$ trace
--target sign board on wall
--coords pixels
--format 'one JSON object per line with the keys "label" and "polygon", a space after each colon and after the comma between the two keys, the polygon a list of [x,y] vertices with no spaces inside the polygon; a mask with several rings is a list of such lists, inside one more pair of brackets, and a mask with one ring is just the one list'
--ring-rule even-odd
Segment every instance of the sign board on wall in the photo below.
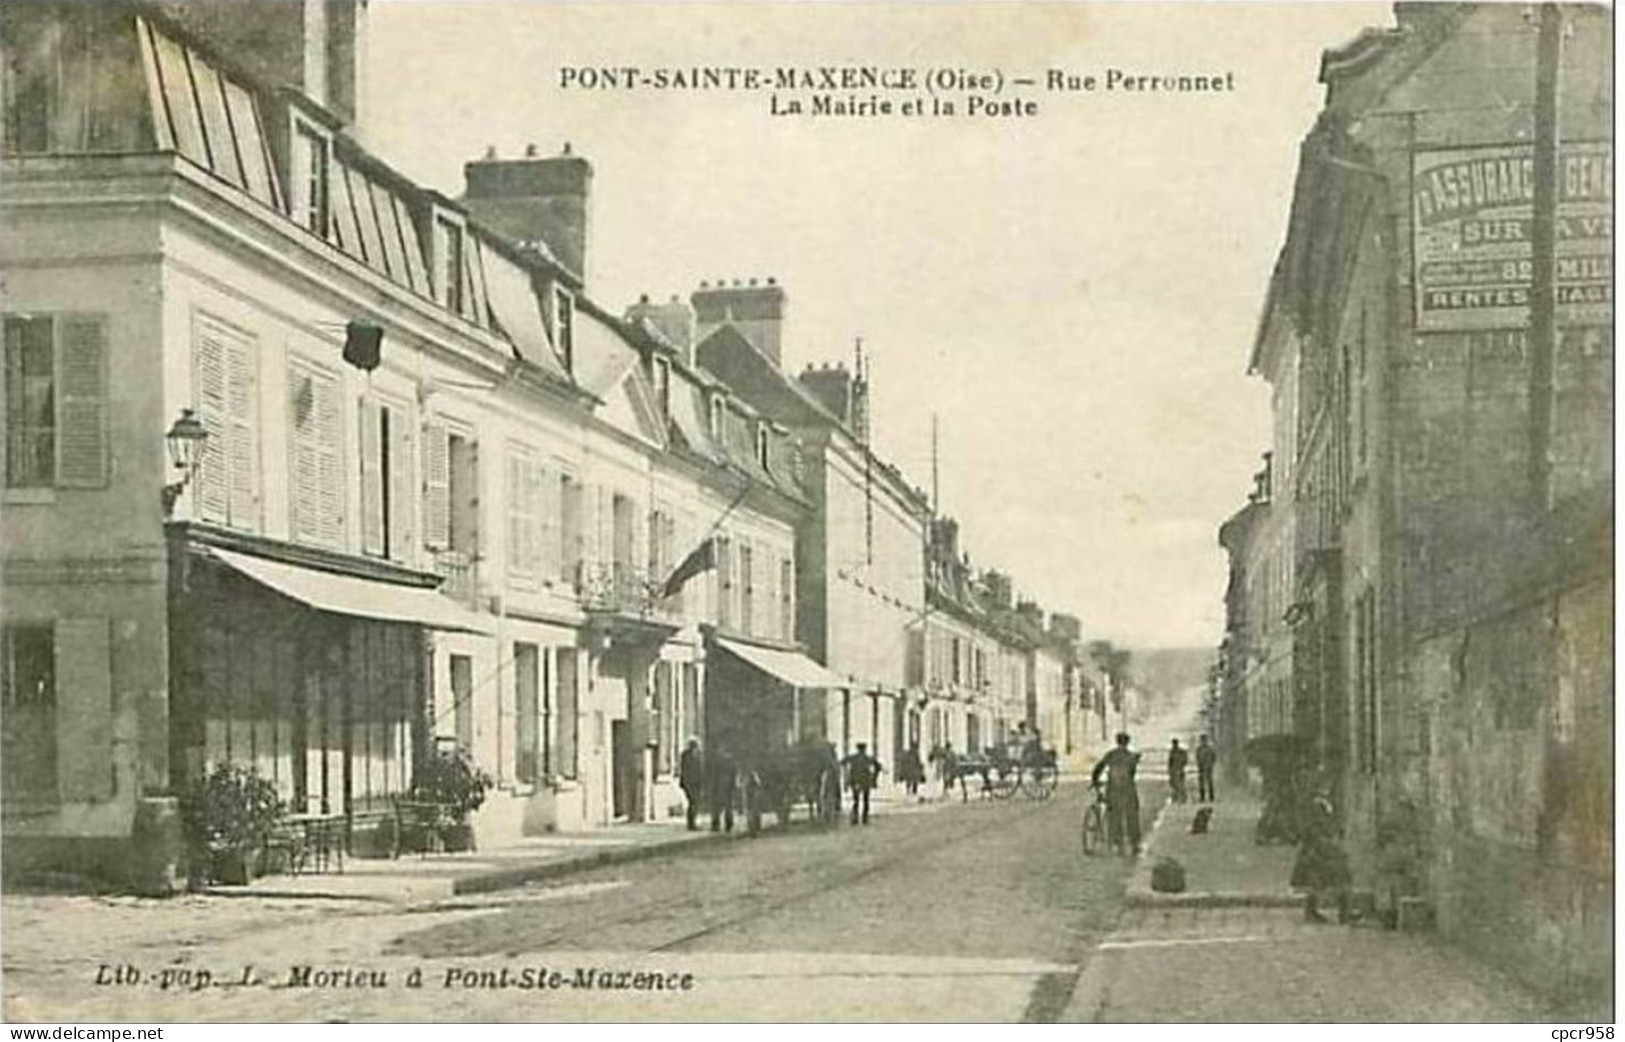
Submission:
{"label": "sign board on wall", "polygon": [[[1527,325],[1532,270],[1533,148],[1527,143],[1418,151],[1413,155],[1413,241],[1415,308],[1419,331],[1514,328]],[[1558,211],[1556,233],[1558,321],[1569,325],[1612,322],[1613,157],[1611,142],[1565,142],[1560,151]]]}

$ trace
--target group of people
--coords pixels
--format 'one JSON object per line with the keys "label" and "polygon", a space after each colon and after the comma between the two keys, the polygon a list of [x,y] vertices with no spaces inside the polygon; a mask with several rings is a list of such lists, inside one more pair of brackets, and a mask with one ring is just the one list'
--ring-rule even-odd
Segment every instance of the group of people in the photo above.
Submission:
{"label": "group of people", "polygon": [[[1095,765],[1091,774],[1091,786],[1097,788],[1104,784],[1108,829],[1108,840],[1118,851],[1139,853],[1141,845],[1141,817],[1136,773],[1142,754],[1131,749],[1131,735],[1119,732],[1115,737],[1115,745]],[[1199,803],[1212,803],[1216,801],[1214,777],[1218,753],[1206,734],[1201,734],[1196,749]],[[1178,739],[1172,739],[1167,761],[1167,771],[1172,800],[1177,803],[1187,803],[1186,774],[1190,756]]]}
{"label": "group of people", "polygon": [[[1215,803],[1214,788],[1214,771],[1217,760],[1217,750],[1211,743],[1207,735],[1202,734],[1195,751],[1198,776],[1198,803]],[[1167,760],[1167,773],[1173,802],[1182,804],[1187,802],[1186,772],[1189,761],[1189,753],[1177,738],[1172,740]]]}
{"label": "group of people", "polygon": [[[703,754],[697,739],[690,739],[679,759],[677,780],[685,798],[686,827],[691,831],[699,829],[698,820],[702,807],[708,809],[711,831],[733,831],[737,787],[740,779],[739,765],[720,742],[709,755]],[[851,797],[850,819],[853,824],[869,824],[871,809],[871,795],[885,767],[868,752],[867,743],[859,742],[854,752],[843,759],[837,758],[833,743],[826,743],[822,751],[830,764],[837,765],[843,772]]]}

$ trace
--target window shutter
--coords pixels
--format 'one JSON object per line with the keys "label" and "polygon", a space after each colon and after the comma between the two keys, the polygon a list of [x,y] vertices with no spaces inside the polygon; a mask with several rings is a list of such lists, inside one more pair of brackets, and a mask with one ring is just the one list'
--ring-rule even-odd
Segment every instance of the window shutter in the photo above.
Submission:
{"label": "window shutter", "polygon": [[228,426],[226,345],[213,324],[199,317],[194,324],[194,401],[197,416],[208,436],[203,446],[203,460],[194,486],[198,513],[204,519],[222,521],[227,520],[229,469],[227,461],[229,444]]}
{"label": "window shutter", "polygon": [[528,560],[524,552],[525,529],[523,505],[525,460],[510,449],[506,459],[506,483],[505,488],[508,526],[507,535],[507,570],[510,575],[522,575],[528,573]]}
{"label": "window shutter", "polygon": [[258,528],[258,462],[255,440],[254,406],[256,381],[254,348],[252,342],[238,336],[227,339],[225,356],[227,421],[225,458],[229,477],[224,479],[227,488],[229,523],[239,527]]}
{"label": "window shutter", "polygon": [[415,537],[416,501],[413,486],[413,446],[412,429],[403,410],[389,411],[391,447],[388,479],[390,484],[389,557],[398,560],[411,560]]}
{"label": "window shutter", "polygon": [[449,494],[450,490],[448,437],[445,425],[431,421],[425,424],[422,448],[423,472],[423,537],[425,546],[435,549],[444,549],[449,544]]}
{"label": "window shutter", "polygon": [[342,463],[343,420],[340,382],[331,378],[321,378],[316,381],[316,436],[317,440],[320,522],[320,541],[327,546],[343,546],[345,532],[345,485]]}
{"label": "window shutter", "polygon": [[547,524],[544,513],[546,497],[545,493],[546,475],[543,467],[539,461],[531,461],[527,467],[528,477],[527,493],[528,509],[528,523],[529,567],[540,576],[545,575],[544,549],[547,539]]}
{"label": "window shutter", "polygon": [[295,541],[318,542],[321,536],[319,502],[320,462],[318,457],[315,380],[310,374],[293,368],[289,375],[290,486],[291,534]]}
{"label": "window shutter", "polygon": [[552,580],[559,578],[561,567],[561,525],[562,499],[559,474],[537,467],[539,490],[538,501],[540,552],[540,564],[543,579]]}
{"label": "window shutter", "polygon": [[360,402],[361,510],[362,548],[364,553],[381,554],[385,551],[383,514],[384,476],[382,472],[382,452],[379,405],[369,398],[363,397]]}
{"label": "window shutter", "polygon": [[64,802],[84,802],[108,799],[113,792],[111,661],[109,620],[105,617],[59,618],[54,626],[55,654],[57,771],[60,795]]}
{"label": "window shutter", "polygon": [[107,392],[105,326],[101,318],[66,317],[60,323],[58,357],[59,391],[57,409],[58,450],[56,484],[61,487],[98,488],[107,485]]}

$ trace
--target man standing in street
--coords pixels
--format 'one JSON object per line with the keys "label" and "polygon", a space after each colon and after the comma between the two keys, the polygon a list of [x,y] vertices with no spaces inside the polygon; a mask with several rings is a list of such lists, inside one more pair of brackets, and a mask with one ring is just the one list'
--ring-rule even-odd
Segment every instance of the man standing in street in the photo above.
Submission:
{"label": "man standing in street", "polygon": [[697,830],[697,819],[704,794],[704,765],[698,741],[691,738],[680,757],[679,764],[679,785],[685,796],[686,806],[686,826],[689,831]]}
{"label": "man standing in street", "polygon": [[1116,746],[1099,760],[1093,768],[1091,779],[1092,786],[1099,786],[1103,772],[1106,776],[1106,793],[1109,841],[1122,853],[1129,849],[1137,856],[1140,851],[1140,813],[1136,782],[1136,775],[1140,754],[1130,750],[1130,735],[1121,732],[1116,735]]}
{"label": "man standing in street", "polygon": [[844,764],[848,773],[848,782],[853,798],[850,820],[853,825],[869,822],[871,792],[877,781],[882,765],[868,754],[866,743],[859,742],[856,747],[856,751],[845,759]]}
{"label": "man standing in street", "polygon": [[1173,802],[1183,804],[1187,799],[1185,774],[1188,761],[1188,751],[1181,747],[1178,738],[1172,740],[1172,746],[1168,755],[1167,770]]}
{"label": "man standing in street", "polygon": [[1217,757],[1216,749],[1210,742],[1207,734],[1201,734],[1196,752],[1196,758],[1198,770],[1199,802],[1206,803],[1215,802],[1213,773]]}
{"label": "man standing in street", "polygon": [[719,742],[714,748],[707,764],[706,777],[709,802],[711,832],[724,829],[730,833],[734,826],[734,801],[737,776],[737,767],[725,748]]}

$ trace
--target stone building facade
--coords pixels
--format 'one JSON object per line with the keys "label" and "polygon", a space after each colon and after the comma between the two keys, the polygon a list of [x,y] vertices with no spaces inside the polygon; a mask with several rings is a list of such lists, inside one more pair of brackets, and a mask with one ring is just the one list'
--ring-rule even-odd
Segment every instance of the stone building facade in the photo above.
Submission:
{"label": "stone building facade", "polygon": [[1596,8],[1560,7],[1555,198],[1556,333],[1547,380],[1530,314],[1538,17],[1514,6],[1397,4],[1395,29],[1369,32],[1323,57],[1326,106],[1303,145],[1287,238],[1270,287],[1260,343],[1295,344],[1293,473],[1273,482],[1272,511],[1290,496],[1295,544],[1290,608],[1294,730],[1312,743],[1337,796],[1361,885],[1375,889],[1384,905],[1414,896],[1429,903],[1441,930],[1554,991],[1605,989],[1612,931],[1612,443],[1612,305],[1605,257],[1612,252],[1611,14]]}

